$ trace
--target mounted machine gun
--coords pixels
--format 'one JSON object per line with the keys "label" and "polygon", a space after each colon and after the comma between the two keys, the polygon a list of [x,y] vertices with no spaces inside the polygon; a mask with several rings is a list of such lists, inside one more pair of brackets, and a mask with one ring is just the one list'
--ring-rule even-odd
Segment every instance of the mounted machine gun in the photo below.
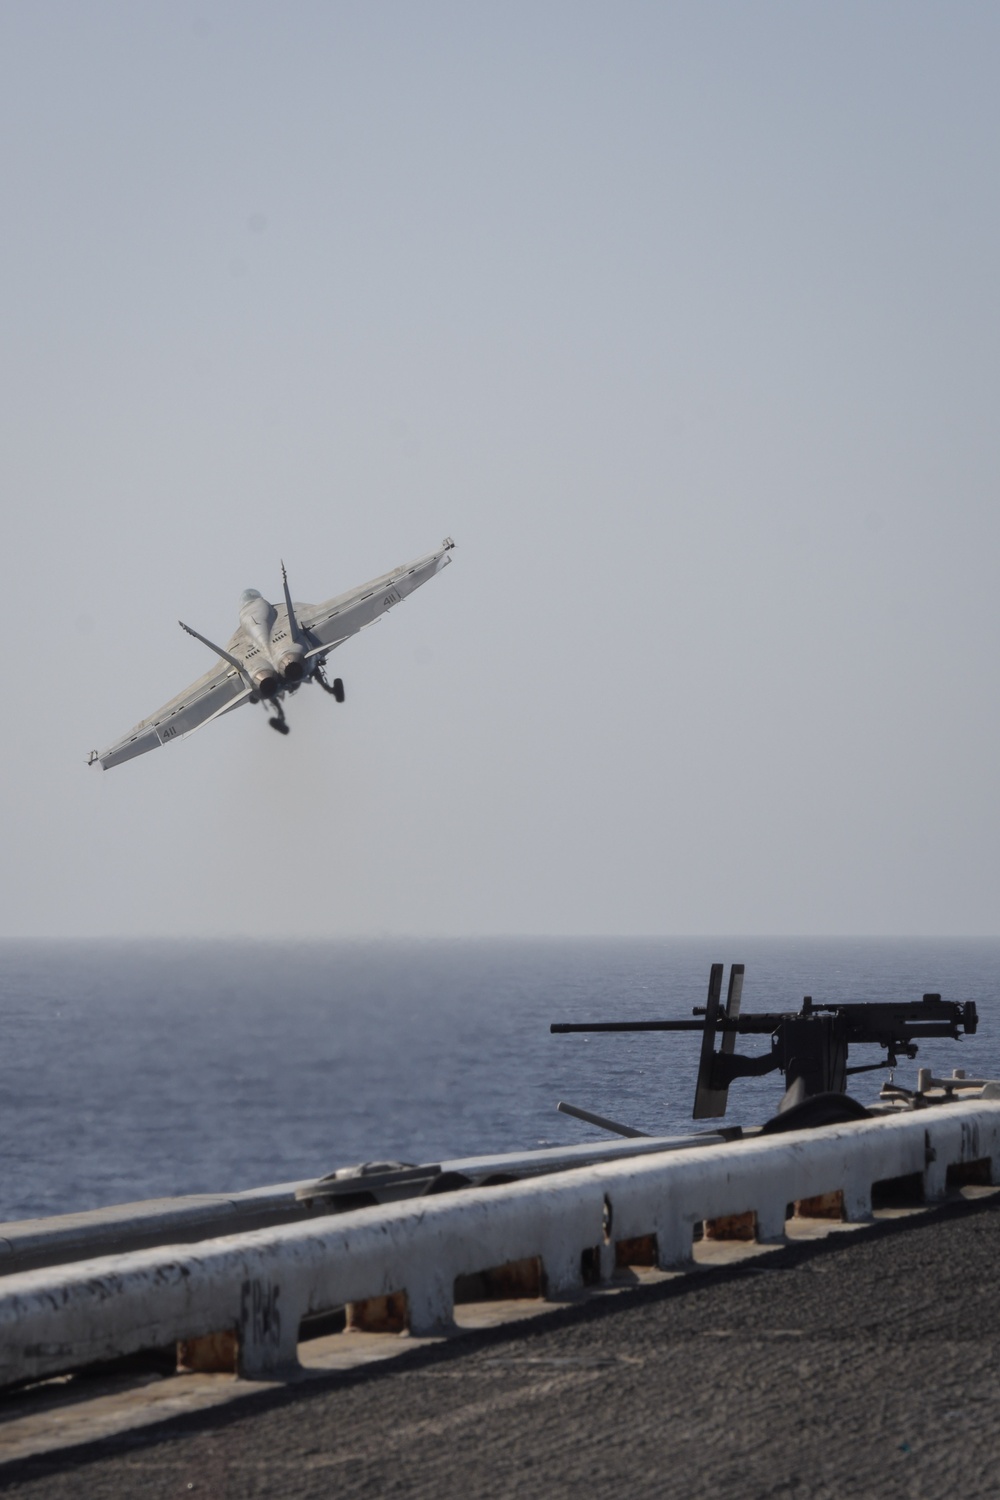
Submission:
{"label": "mounted machine gun", "polygon": [[[724,964],[712,964],[706,1006],[694,1008],[696,1019],[552,1024],[552,1033],[589,1032],[702,1032],[702,1042],[693,1119],[724,1117],[730,1083],[738,1077],[760,1076],[779,1069],[786,1081],[785,1109],[817,1094],[845,1094],[849,1075],[897,1065],[899,1055],[916,1058],[918,1039],[975,1034],[978,1019],[974,1002],[946,1002],[936,993],[925,994],[919,1001],[816,1004],[806,995],[800,1012],[740,1014],[745,965],[732,964],[725,1005],[721,1001]],[[771,1050],[756,1058],[735,1052],[736,1035],[770,1035]],[[881,1061],[849,1067],[847,1063],[849,1045],[881,1045],[888,1055]]]}

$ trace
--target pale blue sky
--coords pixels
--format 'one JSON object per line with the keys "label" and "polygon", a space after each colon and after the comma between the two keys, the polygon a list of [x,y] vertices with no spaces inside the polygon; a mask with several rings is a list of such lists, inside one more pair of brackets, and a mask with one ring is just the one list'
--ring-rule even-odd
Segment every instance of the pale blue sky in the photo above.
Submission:
{"label": "pale blue sky", "polygon": [[[9,933],[997,933],[1000,878],[996,700],[1000,204],[999,11],[986,4],[297,3],[32,3],[0,8],[3,565],[8,684],[4,722],[2,929]],[[202,672],[208,657],[174,622],[226,637],[244,586],[277,595],[283,555],[297,597],[316,601],[435,546],[447,532],[457,539],[454,567],[334,658],[348,705],[301,692],[284,742],[254,709],[108,774],[84,761]]]}

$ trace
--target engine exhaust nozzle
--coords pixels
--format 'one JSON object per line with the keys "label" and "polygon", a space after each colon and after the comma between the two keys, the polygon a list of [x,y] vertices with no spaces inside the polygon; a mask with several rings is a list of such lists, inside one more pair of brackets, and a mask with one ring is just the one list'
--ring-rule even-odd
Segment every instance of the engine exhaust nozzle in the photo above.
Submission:
{"label": "engine exhaust nozzle", "polygon": [[304,675],[303,657],[301,652],[290,651],[283,655],[279,663],[279,669],[286,683],[297,683],[301,681]]}

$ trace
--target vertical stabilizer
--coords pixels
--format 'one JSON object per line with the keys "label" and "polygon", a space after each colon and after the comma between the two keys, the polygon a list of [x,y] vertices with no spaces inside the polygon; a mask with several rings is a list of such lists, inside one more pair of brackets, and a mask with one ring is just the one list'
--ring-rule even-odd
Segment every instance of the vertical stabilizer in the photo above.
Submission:
{"label": "vertical stabilizer", "polygon": [[236,670],[247,687],[253,692],[254,685],[243,663],[227,651],[217,645],[182,621],[177,621],[183,630],[206,646]]}
{"label": "vertical stabilizer", "polygon": [[287,574],[283,560],[281,566],[284,596],[291,639],[296,644],[302,644],[302,636],[295,616],[287,579]]}

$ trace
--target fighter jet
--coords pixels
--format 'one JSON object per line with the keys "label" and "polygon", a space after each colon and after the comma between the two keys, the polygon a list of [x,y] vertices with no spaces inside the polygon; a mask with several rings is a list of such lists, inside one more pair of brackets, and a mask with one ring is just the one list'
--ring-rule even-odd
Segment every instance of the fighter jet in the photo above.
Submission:
{"label": "fighter jet", "polygon": [[158,747],[179,740],[244,703],[263,703],[270,726],[283,735],[289,732],[282,699],[312,681],[342,704],[345,692],[340,677],[328,682],[324,669],[328,653],[378,618],[449,564],[454,543],[449,536],[438,550],[319,605],[292,603],[284,563],[282,567],[284,602],[275,606],[253,588],[245,590],[240,599],[238,629],[223,649],[181,621],[182,629],[213,651],[224,665],[211,670],[104,751],[92,751],[87,763],[100,765],[105,770]]}

